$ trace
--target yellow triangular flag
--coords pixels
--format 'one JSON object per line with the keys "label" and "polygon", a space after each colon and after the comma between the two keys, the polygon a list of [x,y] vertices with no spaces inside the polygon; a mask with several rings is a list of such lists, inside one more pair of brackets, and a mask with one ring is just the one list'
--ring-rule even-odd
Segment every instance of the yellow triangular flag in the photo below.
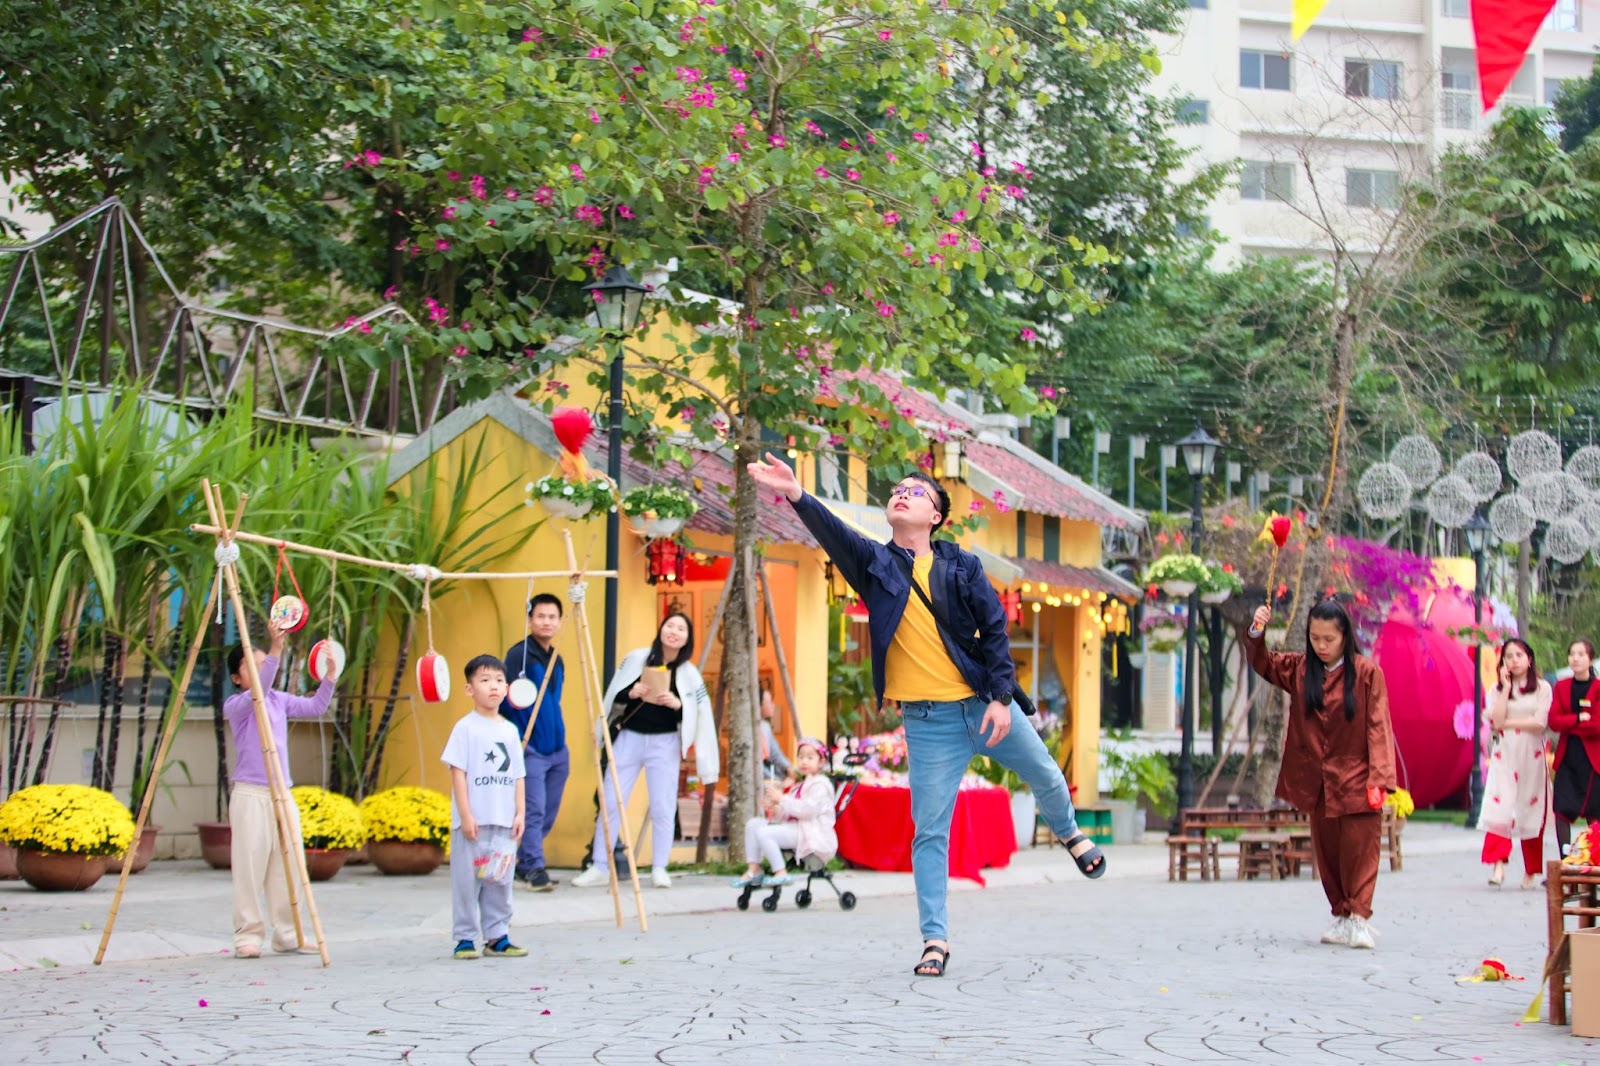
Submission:
{"label": "yellow triangular flag", "polygon": [[1292,40],[1298,41],[1321,13],[1329,0],[1293,0],[1292,11]]}

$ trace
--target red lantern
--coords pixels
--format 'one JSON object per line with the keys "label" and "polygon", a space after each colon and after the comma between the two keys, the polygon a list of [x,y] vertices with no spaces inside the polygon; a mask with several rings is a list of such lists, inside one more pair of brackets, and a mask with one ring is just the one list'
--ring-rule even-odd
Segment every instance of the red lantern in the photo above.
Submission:
{"label": "red lantern", "polygon": [[686,561],[685,556],[677,542],[669,538],[659,538],[650,542],[646,549],[649,566],[648,582],[652,585],[664,580],[669,582],[682,581]]}
{"label": "red lantern", "polygon": [[1022,599],[1021,593],[1016,590],[1007,590],[999,593],[1000,602],[1004,609],[1008,620],[1012,624],[1020,624],[1023,616]]}
{"label": "red lantern", "polygon": [[867,622],[869,619],[869,613],[864,604],[858,600],[853,600],[853,602],[843,610],[843,614],[848,618],[855,622]]}

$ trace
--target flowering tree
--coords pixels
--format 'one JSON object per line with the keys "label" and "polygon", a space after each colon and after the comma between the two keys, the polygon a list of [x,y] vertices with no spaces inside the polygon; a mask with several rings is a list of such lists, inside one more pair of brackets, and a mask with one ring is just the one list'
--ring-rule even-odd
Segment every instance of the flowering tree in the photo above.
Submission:
{"label": "flowering tree", "polygon": [[[862,371],[892,370],[911,384],[943,390],[934,368],[984,388],[1012,409],[1029,410],[1025,346],[977,346],[951,290],[995,279],[1082,310],[1089,300],[1072,280],[1049,282],[1031,268],[1046,259],[1069,260],[1018,211],[1028,161],[950,159],[936,147],[962,121],[965,98],[978,87],[1004,93],[1018,84],[1032,51],[1007,23],[1005,3],[986,0],[957,9],[904,0],[773,5],[732,0],[456,2],[429,9],[452,12],[457,30],[476,41],[483,80],[475,101],[441,110],[438,119],[456,135],[436,150],[378,164],[384,178],[409,190],[433,189],[437,207],[413,223],[405,254],[436,270],[458,261],[489,261],[456,304],[429,308],[454,373],[479,390],[525,375],[559,334],[579,332],[561,302],[610,264],[681,263],[677,277],[731,301],[732,314],[681,299],[662,301],[663,313],[701,329],[698,339],[664,363],[630,356],[633,389],[680,419],[686,435],[725,443],[735,459],[735,561],[725,623],[732,634],[753,631],[749,591],[759,498],[744,466],[759,455],[763,431],[809,444],[850,447],[890,467],[928,449],[925,436]],[[729,640],[721,672],[730,698],[730,817],[736,825],[752,808],[755,669],[747,642]],[[673,444],[635,417],[627,428],[659,456]],[[1003,182],[983,171],[990,164],[1012,175]],[[971,62],[953,67],[957,46]]]}

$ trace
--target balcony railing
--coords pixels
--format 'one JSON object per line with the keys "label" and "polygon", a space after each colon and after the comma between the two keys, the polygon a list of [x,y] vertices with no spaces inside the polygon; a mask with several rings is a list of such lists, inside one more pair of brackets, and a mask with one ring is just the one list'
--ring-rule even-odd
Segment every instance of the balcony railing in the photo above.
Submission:
{"label": "balcony railing", "polygon": [[1441,91],[1441,110],[1440,121],[1443,126],[1450,129],[1473,130],[1477,129],[1480,110],[1479,94],[1475,90],[1445,89]]}

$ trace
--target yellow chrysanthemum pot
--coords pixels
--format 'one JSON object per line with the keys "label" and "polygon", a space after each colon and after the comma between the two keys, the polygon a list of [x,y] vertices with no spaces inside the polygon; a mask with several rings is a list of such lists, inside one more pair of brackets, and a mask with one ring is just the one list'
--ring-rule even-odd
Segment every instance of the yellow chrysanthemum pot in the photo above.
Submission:
{"label": "yellow chrysanthemum pot", "polygon": [[80,891],[89,888],[104,875],[109,857],[123,855],[133,842],[134,821],[130,812],[108,792],[80,785],[36,785],[13,793],[0,807],[0,841],[17,849],[17,869],[23,880],[41,891]]}
{"label": "yellow chrysanthemum pot", "polygon": [[360,806],[368,837],[367,852],[372,865],[387,875],[424,875],[436,869],[447,858],[450,830],[450,801],[444,794],[423,788],[404,786],[381,791],[367,797]]}

